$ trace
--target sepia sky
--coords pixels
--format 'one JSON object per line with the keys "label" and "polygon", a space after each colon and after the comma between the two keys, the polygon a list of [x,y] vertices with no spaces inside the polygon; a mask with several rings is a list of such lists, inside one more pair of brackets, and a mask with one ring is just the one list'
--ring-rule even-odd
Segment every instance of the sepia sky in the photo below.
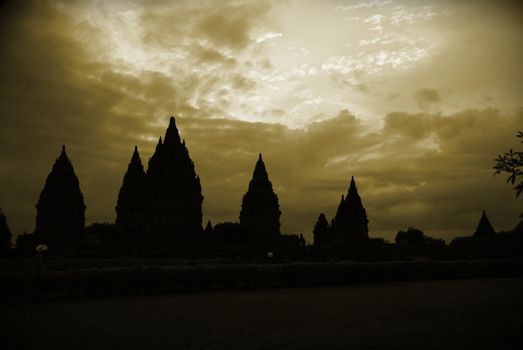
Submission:
{"label": "sepia sky", "polygon": [[312,242],[312,228],[320,212],[332,218],[353,174],[369,218],[370,236],[392,240],[396,231],[412,226],[423,229],[428,235],[446,239],[472,233],[485,208],[496,231],[514,228],[523,203],[501,176],[492,177],[493,158],[510,148],[522,148],[515,136],[523,127],[523,11],[516,1],[394,1],[390,0],[344,1],[63,1],[9,1],[0,8],[0,205],[14,234],[34,230],[35,205],[46,178],[64,143],[75,168],[87,206],[86,222],[114,222],[116,197],[134,147],[138,145],[145,167],[158,139],[165,132],[170,115],[174,115],[202,181],[204,219],[214,222],[237,221],[242,197],[247,188],[258,153],[262,153],[282,211],[282,231],[302,234]]}

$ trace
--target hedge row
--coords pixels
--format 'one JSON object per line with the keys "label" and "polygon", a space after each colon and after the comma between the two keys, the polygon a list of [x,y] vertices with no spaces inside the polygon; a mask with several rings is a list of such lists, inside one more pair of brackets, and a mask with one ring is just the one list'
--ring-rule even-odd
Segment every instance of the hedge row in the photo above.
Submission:
{"label": "hedge row", "polygon": [[510,261],[455,261],[449,262],[427,261],[411,261],[368,263],[347,262],[234,265],[226,264],[164,267],[160,266],[142,267],[138,266],[99,270],[85,270],[57,271],[35,274],[8,273],[1,276],[0,296],[2,300],[8,302],[33,300],[151,294],[193,291],[238,290],[269,288],[327,286],[360,283],[471,278],[514,277],[523,275],[523,260]]}

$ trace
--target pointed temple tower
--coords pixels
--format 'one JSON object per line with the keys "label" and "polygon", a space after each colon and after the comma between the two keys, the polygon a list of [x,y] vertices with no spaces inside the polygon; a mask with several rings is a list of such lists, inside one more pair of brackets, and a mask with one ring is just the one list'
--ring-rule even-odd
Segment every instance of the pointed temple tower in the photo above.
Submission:
{"label": "pointed temple tower", "polygon": [[320,213],[314,228],[313,231],[314,245],[321,245],[325,244],[328,239],[329,231],[330,231],[330,227],[326,217],[324,213]]}
{"label": "pointed temple tower", "polygon": [[240,215],[240,224],[256,233],[267,235],[280,235],[280,217],[281,213],[279,209],[278,197],[274,192],[265,166],[260,153],[255,167],[252,178],[249,183],[248,191],[243,197]]}
{"label": "pointed temple tower", "polygon": [[155,234],[171,239],[189,237],[193,234],[202,232],[202,197],[200,180],[195,171],[194,164],[190,157],[184,141],[181,141],[175,122],[175,118],[171,117],[163,142],[161,137],[154,153],[150,159],[146,176],[150,199],[150,209],[148,222],[150,223]]}
{"label": "pointed temple tower", "polygon": [[213,231],[213,227],[210,220],[208,220],[207,224],[204,230],[204,232],[207,236],[211,235]]}
{"label": "pointed temple tower", "polygon": [[127,170],[124,176],[122,185],[119,192],[117,203],[115,208],[117,216],[116,223],[120,230],[125,233],[138,234],[143,234],[146,229],[146,216],[148,211],[146,179],[145,173],[137,147],[136,145],[133,154]]}
{"label": "pointed temple tower", "polygon": [[482,215],[475,232],[474,232],[473,236],[478,238],[489,237],[493,236],[496,233],[489,220],[486,214],[485,210],[483,210]]}
{"label": "pointed temple tower", "polygon": [[350,241],[361,241],[369,239],[368,232],[368,221],[365,208],[363,206],[355,184],[354,177],[352,177],[351,180],[347,195],[346,197],[342,196],[337,212],[332,224],[332,230],[334,235],[340,236]]}
{"label": "pointed temple tower", "polygon": [[38,203],[36,205],[37,212],[35,234],[38,241],[48,243],[51,241],[61,244],[65,240],[79,237],[83,231],[85,220],[85,207],[83,196],[80,188],[78,179],[74,171],[73,166],[66,153],[64,144],[60,155],[53,166],[46,180],[45,185],[40,195]]}

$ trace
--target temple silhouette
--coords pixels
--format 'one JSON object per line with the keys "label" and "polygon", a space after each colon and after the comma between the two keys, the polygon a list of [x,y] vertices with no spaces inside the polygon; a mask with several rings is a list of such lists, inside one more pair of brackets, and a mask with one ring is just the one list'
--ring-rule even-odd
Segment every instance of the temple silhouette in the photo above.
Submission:
{"label": "temple silhouette", "polygon": [[127,170],[124,176],[122,185],[119,191],[116,208],[116,225],[120,231],[136,239],[145,235],[145,231],[148,231],[147,222],[147,215],[150,209],[148,206],[148,199],[147,182],[146,175],[136,145]]}
{"label": "temple silhouette", "polygon": [[67,155],[66,150],[64,145],[59,156],[56,160],[46,180],[45,185],[40,195],[39,200],[36,206],[37,211],[36,222],[34,233],[37,242],[45,242],[61,249],[67,244],[78,240],[82,234],[84,229],[86,207],[84,203],[83,195],[80,189],[79,181],[76,175],[71,161]]}
{"label": "temple silhouette", "polygon": [[486,214],[485,210],[483,210],[481,218],[475,231],[473,235],[475,237],[491,237],[495,235],[496,233],[489,220]]}
{"label": "temple silhouette", "polygon": [[199,177],[195,173],[194,164],[189,155],[185,142],[181,140],[175,122],[175,118],[171,117],[163,142],[160,138],[155,151],[149,161],[146,178],[149,195],[147,199],[150,208],[148,221],[152,226],[152,234],[168,239],[184,238],[191,234],[200,233],[202,229],[202,205],[203,197],[201,193],[201,186]]}
{"label": "temple silhouette", "polygon": [[365,209],[362,203],[361,197],[359,196],[354,177],[351,177],[349,188],[346,196],[342,195],[335,216],[332,220],[330,226],[327,221],[326,216],[322,213],[320,214],[313,230],[314,238],[314,244],[321,246],[358,244],[369,240],[368,229],[368,220]]}
{"label": "temple silhouette", "polygon": [[154,153],[149,161],[147,172],[145,172],[136,145],[119,193],[116,208],[116,224],[120,230],[131,235],[142,235],[147,234],[159,240],[164,241],[183,239],[202,232],[202,203],[203,199],[199,177],[195,173],[194,164],[189,155],[185,142],[181,140],[176,126],[174,117],[171,117],[164,139],[160,137]]}
{"label": "temple silhouette", "polygon": [[[82,251],[97,256],[136,254],[149,256],[226,257],[241,258],[270,255],[327,259],[339,258],[376,260],[428,255],[438,258],[487,257],[521,257],[523,223],[512,231],[496,233],[484,210],[474,233],[469,236],[456,238],[448,245],[442,240],[426,236],[421,229],[410,227],[405,231],[399,231],[393,245],[380,238],[370,238],[367,213],[357,189],[355,178],[351,177],[347,193],[342,196],[334,216],[329,222],[324,212],[319,215],[313,230],[314,244],[308,247],[301,233],[281,233],[279,199],[273,188],[263,157],[260,152],[241,204],[238,222],[207,223],[202,230],[202,208],[203,198],[201,184],[188,150],[177,128],[175,118],[171,116],[163,140],[161,136],[145,170],[136,145],[124,175],[115,205],[116,217],[115,223],[95,223],[85,228],[85,205],[78,178],[64,146],[47,177],[36,206],[37,210],[35,232],[17,237],[17,249],[33,252],[36,244],[48,244],[50,254],[63,254],[72,251]],[[0,254],[10,253],[10,233],[6,218],[0,210]]]}
{"label": "temple silhouette", "polygon": [[260,153],[251,179],[247,191],[243,197],[240,215],[240,224],[256,234],[269,235],[280,235],[280,218],[281,212],[279,209],[278,197],[274,192],[264,163],[262,158],[262,154]]}

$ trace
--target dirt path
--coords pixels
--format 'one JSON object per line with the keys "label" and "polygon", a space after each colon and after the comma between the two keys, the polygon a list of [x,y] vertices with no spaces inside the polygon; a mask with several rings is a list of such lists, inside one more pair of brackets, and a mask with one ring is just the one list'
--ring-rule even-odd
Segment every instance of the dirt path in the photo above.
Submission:
{"label": "dirt path", "polygon": [[523,329],[523,278],[513,279],[466,280],[401,283],[385,283],[356,286],[189,294],[130,298],[52,302],[7,306],[0,315],[0,332],[4,349],[318,349],[438,349],[521,348]]}

